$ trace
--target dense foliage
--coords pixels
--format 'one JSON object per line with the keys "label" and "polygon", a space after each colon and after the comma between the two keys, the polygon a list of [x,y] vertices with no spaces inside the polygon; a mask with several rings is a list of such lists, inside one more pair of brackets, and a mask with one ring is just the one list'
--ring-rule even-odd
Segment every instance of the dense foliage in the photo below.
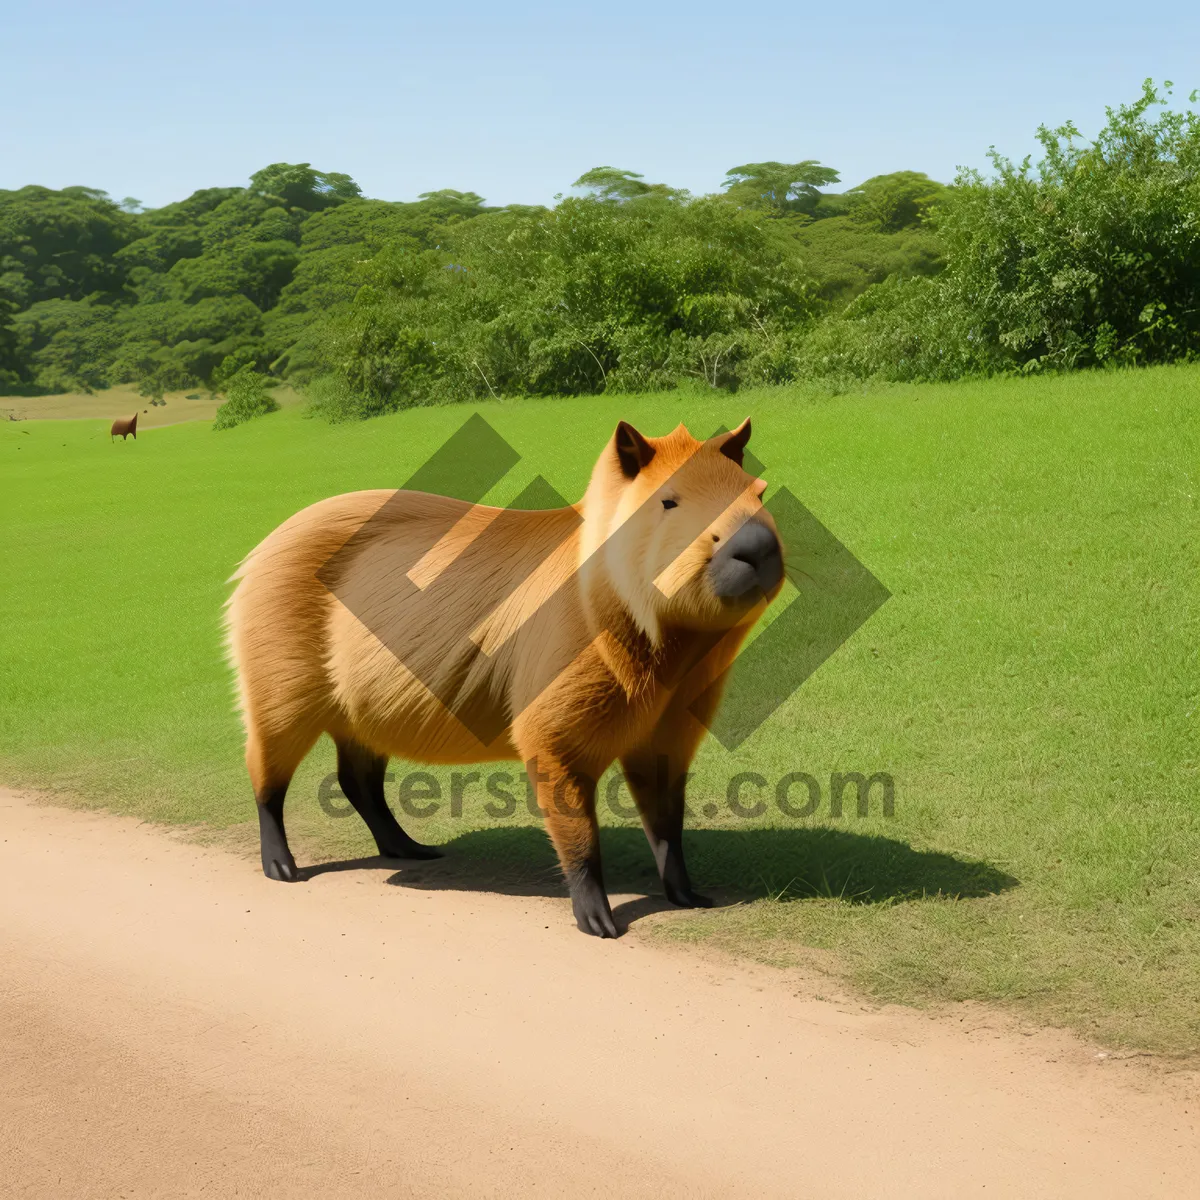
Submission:
{"label": "dense foliage", "polygon": [[[488,208],[478,194],[445,189],[404,204],[364,198],[351,178],[300,164],[274,164],[255,174],[246,188],[213,188],[153,211],[88,188],[0,191],[0,385],[5,391],[45,392],[90,389],[132,380],[148,395],[203,385],[218,390],[244,366],[307,385],[327,412],[368,413],[402,405],[498,393],[576,393],[612,387],[661,387],[693,378],[720,387],[788,377],[799,333],[829,308],[883,277],[937,270],[941,257],[916,208],[892,227],[846,216],[867,205],[867,186],[842,196],[819,193],[816,185],[837,180],[834,170],[811,163],[747,165],[731,171],[726,194],[702,199],[619,168],[596,167],[575,181],[576,195],[554,208]],[[844,227],[826,243],[806,243],[803,232],[829,218]]]}
{"label": "dense foliage", "polygon": [[1034,166],[1029,158],[1017,164],[993,152],[994,176],[965,171],[933,210],[933,221],[948,266],[935,280],[893,278],[855,298],[842,314],[813,331],[796,366],[797,372],[897,379],[940,379],[968,374],[1162,362],[1194,357],[1200,349],[1200,117],[1194,112],[1159,111],[1170,95],[1147,82],[1137,102],[1108,110],[1108,120],[1095,141],[1084,142],[1074,125],[1038,130],[1044,157]]}
{"label": "dense foliage", "polygon": [[256,173],[245,188],[210,188],[154,211],[81,187],[0,192],[0,389],[11,392],[67,391],[133,381],[148,395],[203,385],[221,392],[229,380],[270,375],[308,386],[316,408],[335,418],[490,395],[569,394],[701,384],[721,389],[805,377],[914,379],[1171,360],[1195,355],[1200,335],[1200,116],[1165,109],[1166,96],[1148,83],[1137,102],[1111,110],[1099,137],[1086,143],[1073,125],[1040,130],[1042,161],[1015,163],[993,152],[991,176],[966,171],[948,188],[912,171],[876,177],[844,192],[823,191],[839,174],[816,161],[748,163],[728,170],[723,192],[702,198],[610,165],[588,170],[556,207],[489,208],[478,194],[445,189],[405,204],[363,198],[353,179],[300,164],[274,164]]}
{"label": "dense foliage", "polygon": [[247,364],[301,379],[314,367],[305,334],[315,320],[354,300],[358,264],[387,245],[406,244],[417,250],[435,241],[441,229],[479,211],[479,197],[441,192],[409,205],[361,199],[357,185],[345,175],[315,171],[306,164],[275,164],[255,174],[246,188],[205,188],[181,202],[146,212],[129,212],[102,193],[82,187],[56,191],[34,186],[0,194],[0,322],[10,312],[9,324],[0,326],[0,383],[7,391],[46,392],[92,389],[124,381],[137,381],[147,395],[214,382]]}
{"label": "dense foliage", "polygon": [[717,387],[784,378],[794,336],[818,311],[813,289],[796,256],[785,256],[753,217],[716,198],[684,203],[651,193],[625,204],[567,198],[556,209],[489,213],[448,232],[442,247],[418,253],[392,247],[372,263],[355,306],[328,327],[327,358],[355,394],[372,399],[375,408],[494,394],[565,394],[606,390],[653,390],[691,377]]}

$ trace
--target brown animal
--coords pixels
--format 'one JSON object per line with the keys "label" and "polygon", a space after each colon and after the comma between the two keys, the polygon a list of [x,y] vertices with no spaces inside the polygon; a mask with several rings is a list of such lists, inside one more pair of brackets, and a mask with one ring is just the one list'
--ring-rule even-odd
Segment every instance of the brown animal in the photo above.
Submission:
{"label": "brown animal", "polygon": [[118,418],[113,423],[110,432],[110,441],[118,435],[125,439],[127,435],[132,435],[136,441],[136,433],[138,414],[136,413],[130,418],[122,419]]}
{"label": "brown animal", "polygon": [[749,629],[782,585],[782,551],[773,520],[760,501],[766,485],[741,469],[750,420],[733,432],[700,443],[681,426],[664,438],[646,438],[623,421],[600,457],[583,500],[562,510],[503,510],[419,492],[378,490],[341,495],[310,506],[277,528],[243,560],[227,611],[228,641],[247,732],[246,759],[259,813],[263,871],[273,880],[299,878],[283,827],[283,798],[296,767],[324,731],[336,742],[339,784],[374,836],[381,855],[402,858],[439,857],[405,833],[387,806],[382,785],[389,756],[449,765],[512,759],[524,762],[570,890],[578,928],[602,937],[618,934],[603,885],[596,813],[596,780],[619,759],[641,815],[667,897],[679,906],[708,906],[689,882],[681,842],[687,770],[719,699],[724,674]]}

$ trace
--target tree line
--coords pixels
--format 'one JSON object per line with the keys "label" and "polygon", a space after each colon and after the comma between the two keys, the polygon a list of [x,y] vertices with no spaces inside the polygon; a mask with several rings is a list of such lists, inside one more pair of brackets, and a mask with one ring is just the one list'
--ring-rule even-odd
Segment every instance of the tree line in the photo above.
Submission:
{"label": "tree line", "polygon": [[309,389],[316,406],[335,418],[486,396],[648,390],[693,383],[720,388],[812,378],[912,380],[1171,360],[1195,354],[1200,330],[1200,118],[1168,107],[1170,92],[1147,83],[1137,101],[1112,109],[1099,136],[1087,142],[1073,125],[1040,130],[1041,158],[1014,163],[994,153],[990,176],[964,170],[948,187],[906,170],[839,192],[839,172],[816,161],[746,163],[731,169],[719,194],[700,197],[613,166],[593,167],[553,206],[492,207],[477,194],[446,189],[405,204],[365,198],[351,177],[301,164],[273,164],[254,174],[246,188],[212,188],[152,211],[86,188],[0,190],[0,391],[32,393],[92,389],[132,381],[146,396],[196,386],[224,392],[235,377],[261,400],[262,385],[285,378]]}
{"label": "tree line", "polygon": [[[153,211],[85,187],[0,191],[0,302],[5,305],[0,385],[9,391],[56,392],[135,382],[148,395],[203,385],[220,391],[234,373],[245,368],[303,384],[326,375],[354,384],[367,406],[455,398],[466,382],[467,392],[593,391],[598,383],[655,387],[693,371],[715,382],[728,381],[734,360],[712,337],[753,316],[751,328],[792,329],[825,305],[890,275],[939,270],[941,257],[917,201],[878,219],[893,193],[933,193],[939,187],[921,176],[889,176],[839,196],[818,192],[838,174],[815,163],[738,166],[723,196],[698,198],[615,167],[593,168],[573,184],[579,194],[552,207],[490,207],[475,193],[445,189],[404,204],[364,198],[350,177],[316,170],[307,164],[274,164],[254,174],[246,188],[210,188]],[[817,223],[833,235],[812,238]]]}

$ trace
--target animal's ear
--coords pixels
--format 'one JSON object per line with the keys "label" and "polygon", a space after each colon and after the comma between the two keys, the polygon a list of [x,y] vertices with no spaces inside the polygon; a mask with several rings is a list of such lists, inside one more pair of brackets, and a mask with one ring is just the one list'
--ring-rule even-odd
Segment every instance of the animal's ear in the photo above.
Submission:
{"label": "animal's ear", "polygon": [[627,479],[633,479],[653,460],[656,450],[633,426],[621,420],[617,427],[614,439],[615,448],[621,470]]}
{"label": "animal's ear", "polygon": [[751,435],[751,421],[748,416],[736,429],[729,433],[720,446],[720,452],[742,467],[743,464],[744,451]]}

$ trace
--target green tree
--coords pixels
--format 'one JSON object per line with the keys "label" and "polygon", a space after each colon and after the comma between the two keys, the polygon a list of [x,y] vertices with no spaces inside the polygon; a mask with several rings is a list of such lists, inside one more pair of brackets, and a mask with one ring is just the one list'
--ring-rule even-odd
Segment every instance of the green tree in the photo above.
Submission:
{"label": "green tree", "polygon": [[793,222],[773,222],[788,243],[786,253],[796,255],[816,281],[818,294],[836,306],[842,306],[870,286],[892,277],[934,276],[944,268],[945,256],[940,242],[933,230],[921,226],[904,228],[894,232],[884,232],[874,224],[844,215],[798,224]]}
{"label": "green tree", "polygon": [[240,295],[207,297],[191,304],[174,297],[150,300],[120,309],[116,318],[117,346],[109,358],[108,374],[111,380],[145,383],[153,395],[209,382],[213,371],[228,356],[249,350],[247,360],[262,364],[266,357],[262,335],[263,314],[251,301]]}
{"label": "green tree", "polygon": [[315,363],[316,328],[353,300],[361,284],[363,264],[389,244],[417,251],[438,243],[443,230],[489,212],[478,194],[444,189],[410,205],[364,200],[348,175],[314,170],[309,164],[273,164],[255,173],[248,188],[204,188],[182,201],[144,212],[129,198],[119,206],[96,188],[32,189],[0,193],[0,316],[13,315],[0,332],[4,386],[48,390],[103,387],[115,382],[136,382],[151,394],[208,383],[226,360],[307,378]]}
{"label": "green tree", "polygon": [[683,201],[688,198],[687,192],[664,184],[647,184],[641,174],[608,166],[592,168],[573,182],[572,187],[585,190],[591,198],[605,202],[625,202],[651,196]]}
{"label": "green tree", "polygon": [[352,302],[363,282],[365,269],[373,257],[389,245],[417,252],[437,244],[445,229],[474,215],[477,210],[437,199],[408,203],[362,200],[313,214],[303,222],[297,267],[290,282],[281,290],[279,302],[264,315],[264,330],[272,369],[306,382],[318,364],[319,325]]}
{"label": "green tree", "polygon": [[946,187],[920,172],[903,171],[872,177],[845,195],[853,204],[851,214],[855,221],[886,233],[894,233],[922,225],[930,214],[932,208],[946,193]]}
{"label": "green tree", "polygon": [[729,169],[723,186],[729,198],[745,206],[764,207],[778,216],[793,212],[811,214],[820,199],[819,187],[840,181],[838,172],[812,159],[796,163],[786,164],[773,161],[747,164]]}
{"label": "green tree", "polygon": [[642,174],[607,166],[591,168],[572,183],[572,188],[585,189],[596,199],[603,201],[626,201],[651,193],[652,185],[646,184]]}
{"label": "green tree", "polygon": [[11,321],[17,309],[14,303],[0,295],[0,388],[9,391],[21,388],[26,381],[23,376],[22,364],[19,348],[18,333]]}
{"label": "green tree", "polygon": [[58,191],[30,185],[17,191],[0,191],[0,280],[6,297],[21,309],[42,300],[59,299],[79,300],[94,293],[119,294],[124,282],[124,268],[114,255],[137,235],[136,219],[120,210],[105,194],[94,189],[74,187]]}
{"label": "green tree", "polygon": [[419,194],[419,199],[429,202],[433,205],[449,209],[459,213],[472,213],[482,211],[484,207],[485,202],[483,197],[473,192],[465,192],[447,188]]}
{"label": "green tree", "polygon": [[307,163],[296,164],[276,163],[259,170],[251,178],[250,193],[269,198],[276,198],[287,206],[314,212],[361,197],[361,189],[350,176],[341,173],[316,171]]}
{"label": "green tree", "polygon": [[120,342],[116,306],[92,301],[57,298],[36,302],[14,319],[20,355],[28,380],[41,392],[89,391],[106,386],[110,381],[109,371]]}

